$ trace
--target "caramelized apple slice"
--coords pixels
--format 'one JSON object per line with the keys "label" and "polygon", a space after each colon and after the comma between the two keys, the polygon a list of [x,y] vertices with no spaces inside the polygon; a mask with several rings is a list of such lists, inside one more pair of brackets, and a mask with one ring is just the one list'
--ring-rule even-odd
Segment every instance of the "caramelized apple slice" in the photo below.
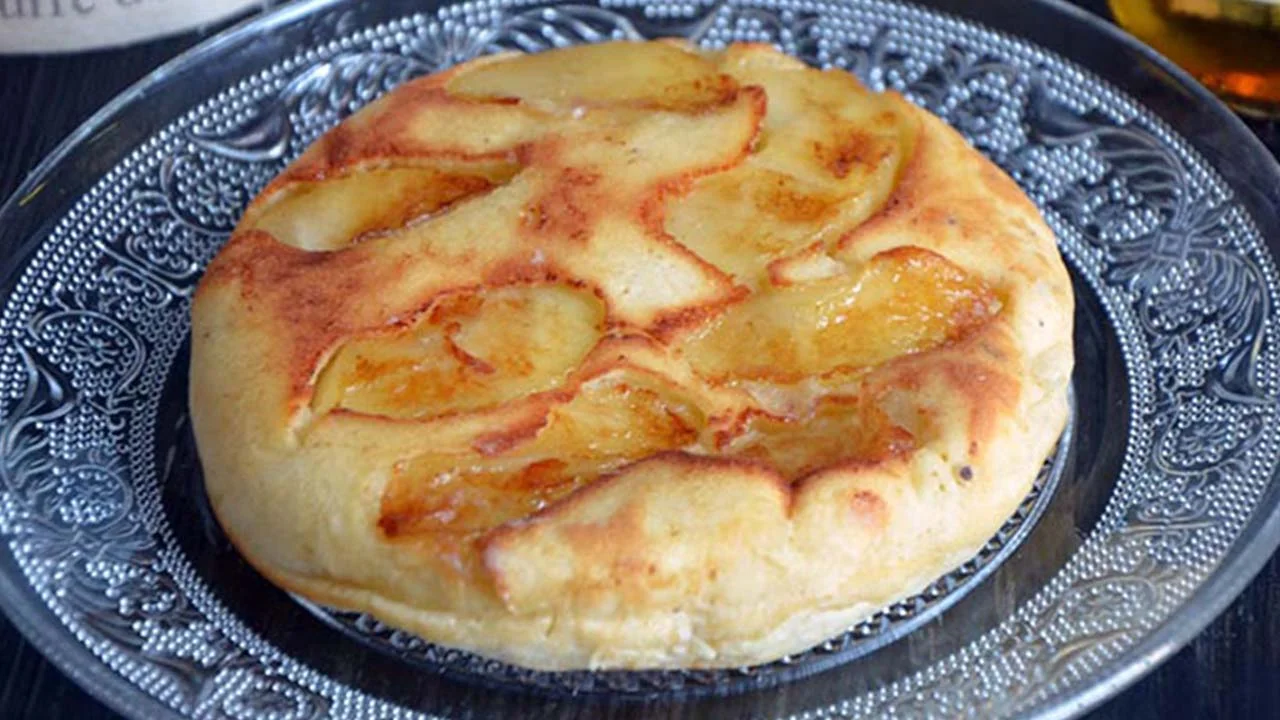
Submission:
{"label": "caramelized apple slice", "polygon": [[633,460],[661,451],[683,447],[697,440],[699,429],[704,420],[698,406],[661,380],[641,373],[623,370],[585,384],[571,402],[553,409],[546,427],[530,445],[518,449],[519,453],[565,458],[609,458]]}
{"label": "caramelized apple slice", "polygon": [[966,335],[998,313],[1000,305],[995,295],[981,282],[937,254],[915,247],[903,247],[879,253],[858,274],[763,292],[727,312],[687,340],[683,351],[697,373],[715,381],[756,380],[791,383],[813,375],[867,368],[902,355],[920,352]]}
{"label": "caramelized apple slice", "polygon": [[758,414],[748,418],[743,425],[737,438],[733,439],[724,450],[727,455],[764,460],[790,480],[798,479],[811,472],[845,462],[874,462],[909,451],[913,447],[914,439],[910,432],[894,423],[871,399],[855,396],[827,396],[820,401],[810,416],[791,420]]}
{"label": "caramelized apple slice", "polygon": [[601,336],[604,306],[591,294],[558,284],[494,288],[481,295],[465,294],[444,299],[411,328],[397,332],[350,340],[338,349],[317,380],[313,406],[317,413],[339,408],[363,413],[401,418],[419,418],[486,407],[557,387],[575,369]]}
{"label": "caramelized apple slice", "polygon": [[700,418],[693,405],[682,401],[656,381],[624,371],[585,384],[571,402],[553,409],[541,431],[525,442],[502,442],[495,436],[483,441],[507,451],[490,457],[425,454],[397,466],[382,498],[380,526],[389,537],[431,532],[470,532],[488,529],[537,511],[624,464],[666,449],[687,446],[697,438]]}
{"label": "caramelized apple slice", "polygon": [[240,225],[241,230],[258,229],[266,231],[282,242],[307,250],[338,250],[369,236],[402,227],[410,222],[423,220],[453,203],[508,181],[519,168],[515,163],[477,162],[468,164],[388,167],[360,169],[340,177],[323,181],[303,181],[287,185],[263,204],[252,207]]}
{"label": "caramelized apple slice", "polygon": [[637,103],[647,107],[688,110],[721,102],[732,96],[736,84],[717,70],[715,64],[698,54],[669,43],[647,44],[624,42],[575,46],[488,63],[458,75],[446,87],[455,96],[489,99],[513,98],[558,106],[569,106],[577,104]]}
{"label": "caramelized apple slice", "polygon": [[740,166],[699,180],[688,194],[669,203],[666,227],[673,237],[708,261],[753,285],[763,283],[765,267],[772,261],[814,245],[827,248],[842,234],[865,220],[885,204],[911,151],[917,129],[911,116],[899,111],[893,100],[866,90],[848,74],[821,72],[752,48],[735,48],[725,52],[720,66],[742,84],[764,87],[769,105],[754,151]]}
{"label": "caramelized apple slice", "polygon": [[381,499],[379,526],[388,537],[406,536],[429,532],[466,532],[483,531],[507,521],[527,516],[575,490],[597,475],[596,466],[570,468],[563,460],[549,459],[519,464],[515,462],[470,464],[454,456],[440,455],[425,455],[398,465]]}
{"label": "caramelized apple slice", "polygon": [[918,129],[911,115],[902,111],[893,97],[868,91],[851,75],[842,71],[818,71],[796,63],[780,62],[773,53],[748,46],[726,50],[720,68],[743,85],[763,86],[769,101],[769,109],[752,163],[842,193],[869,197],[877,208],[892,190],[904,159],[910,155]]}
{"label": "caramelized apple slice", "polygon": [[769,262],[829,237],[833,240],[838,229],[854,225],[862,211],[839,194],[788,175],[759,167],[749,160],[743,166],[700,180],[689,195],[672,204],[667,211],[666,229],[673,237],[708,262],[742,280],[763,282],[765,269]]}

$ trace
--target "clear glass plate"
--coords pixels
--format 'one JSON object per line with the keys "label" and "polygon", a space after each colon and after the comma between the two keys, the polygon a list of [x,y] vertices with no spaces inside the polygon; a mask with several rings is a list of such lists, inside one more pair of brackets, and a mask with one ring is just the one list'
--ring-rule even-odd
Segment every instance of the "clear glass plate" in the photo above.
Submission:
{"label": "clear glass plate", "polygon": [[[1280,541],[1277,331],[1276,200],[1280,168],[1242,124],[1185,75],[1129,38],[1070,7],[1053,2],[935,0],[922,6],[876,0],[614,1],[597,5],[487,0],[427,8],[419,1],[296,3],[216,37],[157,71],[101,111],[45,161],[0,211],[0,239],[10,251],[0,267],[0,593],[11,619],[64,670],[119,711],[139,717],[251,718],[568,717],[879,717],[1073,715],[1116,692],[1186,642],[1238,593]],[[737,40],[771,42],[815,65],[847,67],[874,87],[895,89],[946,119],[1017,179],[1052,225],[1074,276],[1078,302],[1073,422],[1029,498],[980,554],[924,591],[814,649],[779,662],[732,671],[535,673],[432,645],[359,615],[333,612],[292,598],[258,576],[233,551],[208,511],[186,414],[187,314],[193,285],[253,194],[321,132],[399,82],[487,52],[672,34],[713,46]]]}

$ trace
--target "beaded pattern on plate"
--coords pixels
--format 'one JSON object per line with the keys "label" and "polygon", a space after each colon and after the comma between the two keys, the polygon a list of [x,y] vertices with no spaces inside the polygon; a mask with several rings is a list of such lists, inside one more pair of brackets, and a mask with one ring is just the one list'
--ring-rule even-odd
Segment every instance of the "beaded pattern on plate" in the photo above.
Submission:
{"label": "beaded pattern on plate", "polygon": [[502,48],[527,50],[614,38],[680,35],[712,47],[740,39],[774,43],[814,64],[849,68],[877,88],[893,88],[945,118],[1015,177],[1046,214],[1066,254],[1103,300],[1121,342],[1135,410],[1124,468],[1104,516],[1080,550],[1054,580],[1006,621],[950,658],[874,692],[796,717],[999,715],[1029,709],[1086,680],[1163,620],[1201,583],[1235,539],[1277,464],[1276,349],[1272,311],[1277,275],[1253,225],[1222,181],[1161,122],[1097,79],[1034,46],[917,8],[880,1],[750,0],[720,3],[637,0],[576,5],[480,0],[370,28],[356,28],[342,8],[314,20],[312,47],[208,100],[121,161],[56,226],[27,266],[0,319],[0,529],[26,579],[65,627],[119,675],[182,714],[205,718],[411,717],[412,713],[324,678],[254,635],[215,599],[182,556],[160,506],[155,443],[158,398],[186,332],[190,295],[201,268],[221,245],[244,203],[324,129],[404,79]]}

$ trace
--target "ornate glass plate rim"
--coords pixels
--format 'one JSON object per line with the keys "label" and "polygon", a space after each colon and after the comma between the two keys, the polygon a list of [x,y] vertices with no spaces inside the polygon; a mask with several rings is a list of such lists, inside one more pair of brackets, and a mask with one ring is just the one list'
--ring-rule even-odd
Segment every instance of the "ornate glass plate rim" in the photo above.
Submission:
{"label": "ornate glass plate rim", "polygon": [[[847,67],[877,87],[894,87],[947,119],[1016,176],[1060,234],[1064,252],[1097,291],[1120,337],[1132,398],[1131,438],[1113,499],[1084,546],[1053,581],[1009,619],[955,655],[875,692],[805,713],[809,716],[951,713],[1073,715],[1115,693],[1181,646],[1234,598],[1280,542],[1280,505],[1275,501],[1277,354],[1272,318],[1278,276],[1254,220],[1229,184],[1159,118],[1097,77],[1029,43],[945,15],[891,2],[605,0],[600,6],[480,0],[368,28],[343,26],[342,0],[296,3],[218,36],[171,62],[103,108],[44,161],[0,212],[10,218],[57,166],[85,146],[119,112],[165,85],[167,79],[255,38],[307,18],[320,18],[312,47],[203,102],[131,152],[131,159],[164,155],[151,177],[123,158],[38,244],[14,243],[34,250],[5,305],[0,363],[0,530],[10,541],[0,585],[10,618],[62,669],[118,710],[151,716],[213,713],[272,697],[297,716],[404,714],[320,675],[239,629],[191,624],[178,633],[205,634],[210,691],[183,702],[157,682],[148,663],[103,646],[66,608],[67,584],[58,582],[57,559],[75,552],[90,580],[134,542],[164,544],[164,523],[112,484],[121,459],[74,444],[56,468],[44,461],[54,427],[92,433],[85,423],[129,424],[128,409],[113,405],[122,393],[159,393],[155,387],[134,388],[146,363],[171,361],[177,345],[170,332],[146,352],[139,340],[107,313],[89,322],[86,307],[116,296],[111,312],[132,322],[155,322],[161,307],[184,312],[192,280],[231,225],[240,198],[218,196],[224,187],[260,185],[254,162],[287,157],[313,138],[293,127],[297,112],[344,113],[407,75],[439,68],[486,50],[649,34],[681,34],[712,44],[734,39],[771,41],[811,61]],[[1254,153],[1267,152],[1226,109],[1172,65],[1102,22],[1093,26],[1161,70]],[[134,642],[154,648],[184,639],[163,634],[164,606],[121,606]],[[238,177],[210,178],[183,171],[203,151],[243,163]],[[94,268],[85,286],[51,300],[52,267]],[[167,562],[166,581],[186,590],[182,564],[157,550],[158,565],[125,575],[143,586]],[[167,219],[161,247],[129,231],[132,212]],[[135,184],[126,213],[101,217],[117,184]],[[91,222],[119,225],[114,239],[75,243]],[[94,591],[124,601],[159,600],[162,592],[133,596],[104,580]],[[66,490],[72,482],[103,495],[86,504]],[[1280,188],[1280,171],[1270,162],[1261,173]],[[1050,1],[1050,8],[1079,20],[1079,11]],[[124,526],[137,525],[156,537],[140,540]],[[37,361],[31,347],[41,344],[53,354]],[[208,597],[189,597],[196,609],[214,602]]]}

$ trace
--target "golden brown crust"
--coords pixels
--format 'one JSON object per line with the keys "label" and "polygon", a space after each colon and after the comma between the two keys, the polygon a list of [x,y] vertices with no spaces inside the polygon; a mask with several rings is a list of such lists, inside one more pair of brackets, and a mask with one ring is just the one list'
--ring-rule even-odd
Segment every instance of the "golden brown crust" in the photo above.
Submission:
{"label": "golden brown crust", "polygon": [[237,548],[272,581],[322,603],[362,610],[433,640],[539,668],[734,666],[797,652],[922,586],[977,550],[1020,502],[1066,418],[1065,390],[1071,368],[1072,292],[1051,234],[1017,186],[942,123],[897,96],[869,94],[844,72],[817,72],[764,46],[734,46],[714,55],[665,42],[593,46],[540,55],[484,58],[408,84],[344,122],[310,148],[256,199],[200,284],[192,308],[191,411],[213,509]]}

